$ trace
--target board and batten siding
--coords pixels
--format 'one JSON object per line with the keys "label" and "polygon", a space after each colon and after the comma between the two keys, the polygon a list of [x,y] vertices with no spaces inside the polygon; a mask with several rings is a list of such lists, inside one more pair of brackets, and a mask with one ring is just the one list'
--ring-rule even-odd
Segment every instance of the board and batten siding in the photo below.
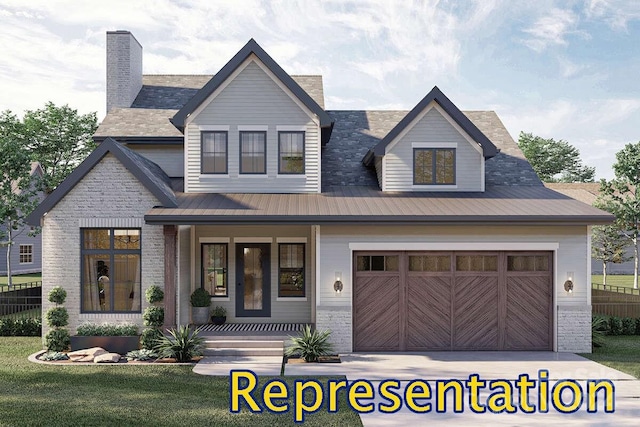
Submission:
{"label": "board and batten siding", "polygon": [[[246,67],[199,112],[194,113],[194,117],[189,119],[185,132],[187,157],[186,162],[186,180],[185,191],[190,192],[261,193],[296,193],[320,191],[320,125],[284,91],[254,59],[250,58]],[[216,126],[228,126],[228,175],[201,175],[201,130]],[[266,174],[243,176],[239,174],[239,127],[251,127],[256,130],[267,130],[266,148],[267,164]],[[305,175],[278,175],[278,126],[290,130],[305,130]]]}
{"label": "board and batten siding", "polygon": [[184,149],[182,145],[137,145],[129,145],[126,147],[152,161],[162,168],[163,170],[169,177],[174,178],[184,177]]}
{"label": "board and batten siding", "polygon": [[[383,181],[383,191],[482,191],[484,178],[482,164],[484,158],[480,153],[442,114],[437,107],[429,110],[418,122],[392,146],[388,147],[381,165],[384,172]],[[413,186],[413,149],[412,144],[426,143],[434,148],[439,144],[443,144],[443,148],[451,148],[452,144],[456,144],[456,166],[455,170],[456,182],[456,188],[452,190],[451,186]]]}
{"label": "board and batten siding", "polygon": [[[272,322],[293,323],[312,322],[312,293],[315,289],[315,275],[311,264],[315,262],[311,256],[311,226],[275,226],[271,227],[257,226],[193,226],[195,230],[193,244],[192,278],[191,283],[181,283],[180,286],[193,290],[202,283],[202,256],[201,251],[202,239],[214,239],[221,243],[228,243],[228,298],[216,297],[212,298],[212,307],[218,305],[223,306],[227,311],[227,322],[242,323],[268,323]],[[263,241],[255,242],[247,242],[248,237],[258,239],[271,238],[271,261],[270,268],[271,290],[271,317],[236,317],[236,289],[238,282],[236,278],[236,238],[242,238],[244,243],[264,243]],[[305,298],[278,298],[278,239],[285,239],[282,243],[286,243],[287,238],[299,243],[297,239],[306,238],[305,251]],[[219,241],[228,238],[228,242]]]}

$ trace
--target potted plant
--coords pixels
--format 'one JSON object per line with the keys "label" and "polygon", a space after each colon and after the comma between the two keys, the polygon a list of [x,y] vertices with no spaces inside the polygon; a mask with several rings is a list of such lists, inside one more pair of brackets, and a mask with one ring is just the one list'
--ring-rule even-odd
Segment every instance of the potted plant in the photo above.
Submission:
{"label": "potted plant", "polygon": [[221,325],[225,323],[226,321],[226,310],[224,307],[220,306],[215,306],[212,311],[211,314],[211,321],[216,325]]}
{"label": "potted plant", "polygon": [[138,332],[138,326],[131,324],[106,324],[98,325],[89,323],[85,323],[77,328],[76,336],[71,336],[71,350],[73,351],[95,347],[100,347],[110,352],[125,355],[127,352],[139,349],[140,339]]}
{"label": "potted plant", "polygon": [[202,324],[208,323],[209,317],[209,308],[211,304],[211,297],[208,291],[203,288],[198,288],[190,295],[190,300],[192,308],[192,322],[197,325]]}

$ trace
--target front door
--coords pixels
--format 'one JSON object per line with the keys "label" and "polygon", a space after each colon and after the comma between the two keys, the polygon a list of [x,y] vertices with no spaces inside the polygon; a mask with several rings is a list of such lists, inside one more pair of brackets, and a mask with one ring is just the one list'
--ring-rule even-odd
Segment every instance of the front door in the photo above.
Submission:
{"label": "front door", "polygon": [[236,312],[236,317],[270,317],[270,244],[260,244],[240,243],[236,245],[236,269],[237,273]]}

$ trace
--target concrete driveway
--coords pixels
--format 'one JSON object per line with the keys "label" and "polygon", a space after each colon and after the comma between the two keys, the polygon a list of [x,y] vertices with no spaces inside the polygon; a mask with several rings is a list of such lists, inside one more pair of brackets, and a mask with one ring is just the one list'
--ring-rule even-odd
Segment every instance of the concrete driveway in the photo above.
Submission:
{"label": "concrete driveway", "polygon": [[[611,379],[615,386],[615,413],[604,413],[601,403],[598,407],[598,412],[593,414],[587,413],[585,403],[573,414],[561,414],[551,407],[548,413],[525,414],[521,412],[496,414],[490,413],[476,414],[470,411],[466,393],[464,412],[454,414],[451,399],[447,399],[447,411],[443,413],[432,412],[421,414],[414,413],[404,406],[395,414],[384,414],[376,412],[361,415],[364,426],[425,425],[528,425],[595,425],[638,426],[640,414],[640,381],[627,374],[604,366],[574,354],[545,352],[429,352],[393,354],[375,353],[356,353],[341,356],[342,364],[287,364],[285,370],[285,376],[304,375],[316,376],[345,375],[350,382],[360,379],[370,380],[376,390],[381,380],[394,379],[401,381],[402,394],[409,380],[419,379],[428,381],[453,379],[468,380],[470,374],[478,374],[482,380],[503,379],[515,381],[522,374],[528,374],[533,379],[538,379],[538,371],[543,369],[549,371],[549,389],[560,379],[575,379],[586,391],[586,380]],[[529,391],[530,403],[537,405],[537,392]],[[567,402],[571,400],[572,392],[568,390],[561,395]],[[480,392],[480,401],[484,402],[492,392]],[[517,406],[519,397],[515,391],[513,403]],[[382,398],[376,398],[375,402],[390,403]]]}

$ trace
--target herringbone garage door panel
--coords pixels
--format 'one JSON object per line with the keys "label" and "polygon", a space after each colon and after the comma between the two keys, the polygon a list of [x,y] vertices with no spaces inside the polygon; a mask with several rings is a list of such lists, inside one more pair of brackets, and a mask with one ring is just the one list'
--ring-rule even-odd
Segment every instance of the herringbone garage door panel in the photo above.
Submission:
{"label": "herringbone garage door panel", "polygon": [[355,351],[391,351],[398,350],[400,341],[399,322],[399,276],[384,276],[380,277],[366,276],[357,278],[354,299]]}
{"label": "herringbone garage door panel", "polygon": [[454,336],[453,350],[489,350],[498,349],[498,277],[475,277],[455,277],[453,330]]}
{"label": "herringbone garage door panel", "polygon": [[505,347],[509,350],[552,350],[550,328],[551,318],[550,313],[551,297],[550,293],[551,287],[551,277],[547,276],[538,277],[524,276],[517,277],[507,277],[507,305]]}
{"label": "herringbone garage door panel", "polygon": [[436,276],[418,277],[409,276],[407,283],[408,287],[407,304],[407,350],[413,351],[426,350],[449,350],[451,345],[451,277],[440,277]]}

